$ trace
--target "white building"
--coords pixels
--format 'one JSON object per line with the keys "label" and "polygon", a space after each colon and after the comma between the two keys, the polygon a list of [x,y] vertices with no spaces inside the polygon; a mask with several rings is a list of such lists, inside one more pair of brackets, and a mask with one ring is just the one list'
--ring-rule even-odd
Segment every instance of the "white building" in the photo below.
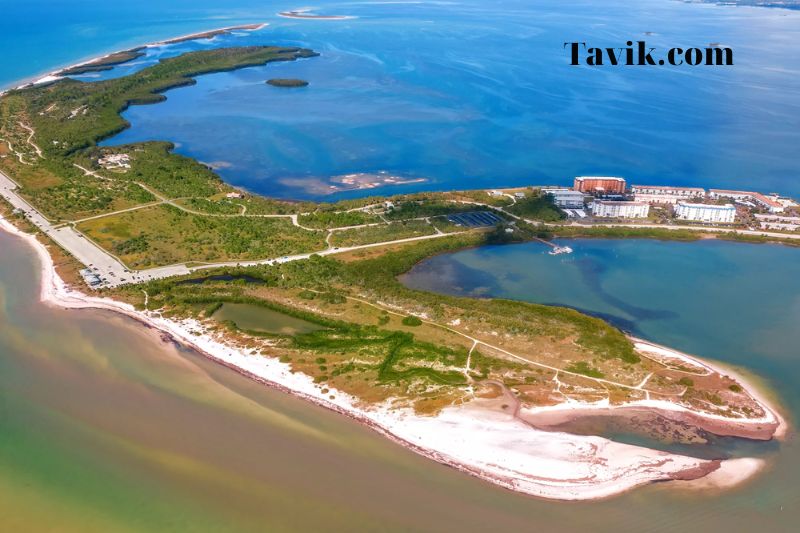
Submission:
{"label": "white building", "polygon": [[680,219],[685,220],[713,223],[733,223],[736,215],[736,208],[731,204],[720,205],[702,204],[698,204],[683,202],[679,202],[675,209],[676,217]]}
{"label": "white building", "polygon": [[127,169],[131,168],[129,155],[124,153],[118,154],[109,154],[99,159],[97,164],[109,170],[120,169]]}
{"label": "white building", "polygon": [[703,188],[691,187],[656,186],[649,185],[631,185],[631,192],[635,194],[641,194],[665,196],[676,196],[686,198],[691,198],[701,196],[705,196],[705,191]]}
{"label": "white building", "polygon": [[783,204],[774,199],[757,192],[729,190],[711,189],[709,192],[709,197],[714,198],[729,198],[743,203],[749,201],[754,202],[768,209],[772,213],[782,213],[785,209]]}
{"label": "white building", "polygon": [[776,193],[771,193],[765,196],[768,198],[776,202],[786,208],[791,207],[797,207],[798,203],[791,198],[783,196],[781,196]]}
{"label": "white building", "polygon": [[647,218],[649,211],[649,205],[643,202],[617,201],[595,201],[593,204],[593,216],[601,218]]}
{"label": "white building", "polygon": [[676,204],[680,201],[692,198],[705,196],[705,190],[701,188],[691,187],[653,186],[635,185],[630,188],[634,195],[634,200],[651,204]]}
{"label": "white building", "polygon": [[549,189],[542,191],[546,194],[551,196],[555,205],[560,208],[575,209],[582,209],[584,206],[585,194],[579,191],[575,191],[568,189]]}
{"label": "white building", "polygon": [[768,214],[755,214],[754,216],[759,223],[761,229],[774,229],[788,231],[795,231],[800,229],[800,217],[791,217]]}

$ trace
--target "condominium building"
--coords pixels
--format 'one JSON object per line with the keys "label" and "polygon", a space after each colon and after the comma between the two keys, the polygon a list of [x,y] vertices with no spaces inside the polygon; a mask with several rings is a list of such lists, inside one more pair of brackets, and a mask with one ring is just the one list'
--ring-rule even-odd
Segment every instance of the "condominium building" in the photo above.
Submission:
{"label": "condominium building", "polygon": [[701,196],[705,196],[705,192],[704,188],[692,187],[654,186],[650,185],[631,185],[631,192],[635,194],[642,194],[668,196],[680,196],[686,198],[691,198]]}
{"label": "condominium building", "polygon": [[643,202],[617,201],[604,201],[598,200],[593,203],[593,216],[600,218],[647,218],[649,211],[649,205]]}
{"label": "condominium building", "polygon": [[755,214],[754,217],[759,223],[761,229],[774,229],[788,231],[797,231],[800,227],[800,217],[795,217],[781,216],[770,214]]}
{"label": "condominium building", "polygon": [[770,213],[782,213],[785,209],[784,205],[775,198],[768,197],[758,192],[731,190],[710,189],[709,192],[709,197],[714,198],[729,198],[738,201],[746,202],[750,201],[760,205],[768,209]]}
{"label": "condominium building", "polygon": [[624,194],[626,187],[625,179],[617,177],[585,176],[581,176],[574,179],[574,190],[586,193],[599,195],[616,194]]}
{"label": "condominium building", "polygon": [[586,195],[583,192],[566,189],[546,189],[542,192],[552,197],[554,203],[557,207],[571,209],[582,209],[584,206],[584,200]]}
{"label": "condominium building", "polygon": [[676,204],[680,201],[692,198],[705,196],[705,190],[701,188],[690,187],[652,186],[642,185],[633,185],[630,190],[634,195],[635,201],[645,202],[651,204]]}
{"label": "condominium building", "polygon": [[684,220],[712,223],[733,223],[736,215],[736,210],[734,205],[730,204],[721,205],[703,204],[699,204],[684,202],[679,202],[674,210],[677,218]]}

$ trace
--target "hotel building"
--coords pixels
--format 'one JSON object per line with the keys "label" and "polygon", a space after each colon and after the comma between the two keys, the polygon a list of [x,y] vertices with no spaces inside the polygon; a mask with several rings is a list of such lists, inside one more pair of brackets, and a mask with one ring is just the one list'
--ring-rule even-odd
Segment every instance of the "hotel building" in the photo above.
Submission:
{"label": "hotel building", "polygon": [[624,194],[626,187],[625,179],[617,177],[582,176],[574,178],[574,184],[573,189],[584,193],[601,195],[616,194]]}

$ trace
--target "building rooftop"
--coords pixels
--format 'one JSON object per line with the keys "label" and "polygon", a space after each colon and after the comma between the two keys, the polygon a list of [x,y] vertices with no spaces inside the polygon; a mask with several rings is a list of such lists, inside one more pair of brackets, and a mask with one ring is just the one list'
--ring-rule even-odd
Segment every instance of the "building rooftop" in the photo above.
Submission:
{"label": "building rooftop", "polygon": [[624,178],[617,177],[603,176],[579,176],[574,178],[577,180],[611,180],[616,181],[625,182]]}
{"label": "building rooftop", "polygon": [[715,189],[710,189],[708,192],[722,196],[731,195],[749,196],[764,204],[772,207],[781,208],[785,207],[781,203],[759,192],[735,190]]}
{"label": "building rooftop", "polygon": [[697,187],[670,186],[654,185],[633,185],[630,187],[635,188],[660,189],[661,190],[688,190],[700,192],[705,192],[705,189]]}
{"label": "building rooftop", "polygon": [[611,200],[596,200],[595,203],[606,205],[622,205],[643,206],[647,206],[648,204],[644,202],[629,201]]}
{"label": "building rooftop", "polygon": [[687,206],[692,206],[705,208],[712,209],[735,209],[734,205],[729,203],[724,205],[714,204],[710,204],[687,202],[682,201],[677,203],[678,205]]}
{"label": "building rooftop", "polygon": [[579,196],[583,197],[587,195],[582,192],[569,189],[547,189],[542,191],[546,194],[555,195],[568,195]]}

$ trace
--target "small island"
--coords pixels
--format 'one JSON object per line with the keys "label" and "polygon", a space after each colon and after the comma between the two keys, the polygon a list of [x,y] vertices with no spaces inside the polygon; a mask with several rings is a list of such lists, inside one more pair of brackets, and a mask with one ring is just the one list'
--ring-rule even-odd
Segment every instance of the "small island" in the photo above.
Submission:
{"label": "small island", "polygon": [[276,87],[291,88],[304,87],[310,85],[307,81],[299,79],[289,78],[274,78],[266,81],[266,84]]}

